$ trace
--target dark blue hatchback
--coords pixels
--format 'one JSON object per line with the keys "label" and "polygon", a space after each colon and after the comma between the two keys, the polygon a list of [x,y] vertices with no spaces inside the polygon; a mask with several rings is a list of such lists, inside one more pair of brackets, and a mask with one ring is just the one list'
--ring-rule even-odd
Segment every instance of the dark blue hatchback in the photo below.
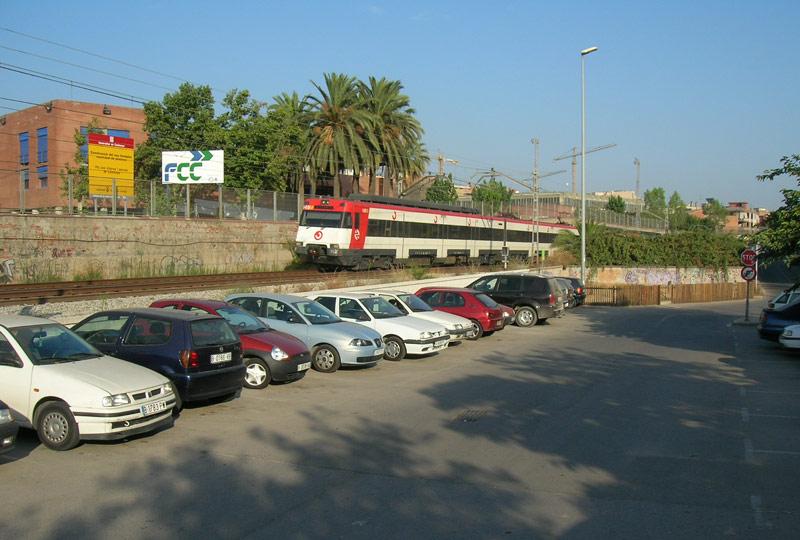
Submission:
{"label": "dark blue hatchback", "polygon": [[72,330],[104,353],[152,369],[173,381],[180,399],[177,408],[184,402],[194,401],[226,396],[232,396],[241,391],[244,379],[245,369],[242,359],[240,339],[223,318],[203,312],[193,312],[146,308],[136,309],[103,311],[90,316],[74,326]]}
{"label": "dark blue hatchback", "polygon": [[765,308],[762,312],[757,328],[761,338],[777,341],[786,326],[800,324],[800,302],[794,302],[794,303],[775,308]]}

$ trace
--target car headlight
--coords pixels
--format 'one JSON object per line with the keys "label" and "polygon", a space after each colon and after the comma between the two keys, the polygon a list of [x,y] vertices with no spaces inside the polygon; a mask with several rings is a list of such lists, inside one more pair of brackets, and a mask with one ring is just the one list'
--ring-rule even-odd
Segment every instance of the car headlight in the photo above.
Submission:
{"label": "car headlight", "polygon": [[457,330],[461,330],[463,328],[462,324],[458,323],[453,327]]}
{"label": "car headlight", "polygon": [[106,396],[102,398],[102,405],[105,407],[109,407],[130,404],[130,400],[127,394],[116,394],[118,395]]}
{"label": "car headlight", "polygon": [[364,347],[372,345],[373,344],[369,340],[356,338],[352,340],[349,344],[351,346]]}
{"label": "car headlight", "polygon": [[431,338],[434,335],[430,332],[422,332],[420,335],[420,339],[423,340]]}
{"label": "car headlight", "polygon": [[167,383],[162,386],[162,393],[165,394],[171,394],[173,393],[173,389],[171,383]]}
{"label": "car headlight", "polygon": [[288,354],[278,347],[274,347],[271,352],[271,356],[274,360],[279,361],[287,359],[289,356]]}
{"label": "car headlight", "polygon": [[791,337],[793,336],[793,332],[794,331],[786,329],[788,330],[784,330],[783,335],[785,337]]}
{"label": "car headlight", "polygon": [[9,409],[0,409],[0,425],[12,422],[13,420]]}

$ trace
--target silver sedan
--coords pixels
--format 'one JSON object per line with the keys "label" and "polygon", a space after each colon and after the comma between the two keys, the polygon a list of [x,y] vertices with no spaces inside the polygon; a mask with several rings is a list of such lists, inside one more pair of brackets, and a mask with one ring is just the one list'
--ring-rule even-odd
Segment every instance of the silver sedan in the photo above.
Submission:
{"label": "silver sedan", "polygon": [[344,321],[320,304],[307,298],[291,295],[262,293],[230,294],[225,300],[251,312],[275,329],[289,334],[301,340],[312,352],[312,365],[315,370],[328,373],[336,371],[341,365],[371,365],[383,358],[384,346],[381,336],[378,332],[359,324]]}

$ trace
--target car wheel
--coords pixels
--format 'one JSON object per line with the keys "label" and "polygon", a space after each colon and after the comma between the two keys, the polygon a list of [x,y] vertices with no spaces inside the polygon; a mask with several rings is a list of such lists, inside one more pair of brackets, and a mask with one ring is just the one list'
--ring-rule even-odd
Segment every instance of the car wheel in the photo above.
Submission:
{"label": "car wheel", "polygon": [[37,435],[42,443],[50,449],[61,451],[70,450],[79,444],[80,440],[78,427],[68,406],[62,402],[52,402],[43,405],[38,412],[36,426]]}
{"label": "car wheel", "polygon": [[400,361],[406,356],[406,348],[403,342],[399,337],[394,336],[390,336],[384,339],[384,359],[391,361]]}
{"label": "car wheel", "polygon": [[325,373],[331,373],[337,371],[341,365],[340,361],[340,357],[336,349],[329,345],[320,345],[312,352],[312,365],[315,370]]}
{"label": "car wheel", "polygon": [[244,387],[252,389],[262,389],[268,386],[271,381],[271,374],[269,368],[264,360],[256,357],[245,357],[244,362],[246,369],[244,380]]}
{"label": "car wheel", "polygon": [[484,333],[481,324],[476,320],[471,320],[471,327],[465,336],[467,340],[476,340],[483,336]]}
{"label": "car wheel", "polygon": [[175,397],[175,403],[173,407],[172,412],[173,417],[177,417],[183,409],[183,401],[174,384],[171,383],[174,397]]}
{"label": "car wheel", "polygon": [[538,323],[538,316],[536,311],[532,307],[524,306],[517,309],[515,319],[515,325],[522,327],[530,327]]}

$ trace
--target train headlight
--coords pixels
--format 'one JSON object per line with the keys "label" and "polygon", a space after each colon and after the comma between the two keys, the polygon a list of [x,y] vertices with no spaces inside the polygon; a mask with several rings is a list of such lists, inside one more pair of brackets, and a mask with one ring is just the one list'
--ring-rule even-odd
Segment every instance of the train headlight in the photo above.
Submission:
{"label": "train headlight", "polygon": [[335,256],[339,254],[339,245],[337,244],[331,244],[327,251],[329,255],[331,255]]}

